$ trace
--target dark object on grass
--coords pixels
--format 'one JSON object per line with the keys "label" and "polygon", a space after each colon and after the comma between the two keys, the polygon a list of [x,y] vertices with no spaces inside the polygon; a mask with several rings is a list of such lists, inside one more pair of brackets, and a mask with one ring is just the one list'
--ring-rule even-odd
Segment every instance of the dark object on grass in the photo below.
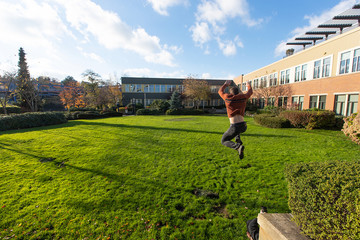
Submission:
{"label": "dark object on grass", "polygon": [[41,158],[39,161],[42,163],[54,161],[56,159],[54,158]]}
{"label": "dark object on grass", "polygon": [[214,199],[218,199],[219,197],[220,196],[216,193],[206,190],[196,188],[196,189],[193,190],[192,193],[197,196],[202,197],[210,198]]}

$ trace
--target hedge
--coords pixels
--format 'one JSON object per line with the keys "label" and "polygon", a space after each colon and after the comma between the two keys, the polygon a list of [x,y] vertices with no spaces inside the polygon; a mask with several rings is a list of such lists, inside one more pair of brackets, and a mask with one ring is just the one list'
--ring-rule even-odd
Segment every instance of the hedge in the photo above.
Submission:
{"label": "hedge", "polygon": [[43,112],[37,112],[35,113],[26,113],[22,114],[8,115],[0,116],[0,131],[3,131],[15,129],[20,129],[36,127],[51,125],[66,123],[67,121],[63,113]]}
{"label": "hedge", "polygon": [[285,118],[289,120],[292,126],[300,128],[305,127],[303,128],[310,129],[320,128],[323,129],[327,129],[335,127],[336,124],[335,113],[331,111],[325,110],[321,110],[313,111],[315,110],[307,111],[302,111],[297,110],[293,111],[285,111],[281,112],[279,116]]}
{"label": "hedge", "polygon": [[170,109],[166,111],[166,115],[200,115],[205,114],[205,112],[201,110],[195,109]]}
{"label": "hedge", "polygon": [[348,117],[344,119],[344,123],[342,131],[343,131],[346,136],[350,137],[351,140],[358,144],[360,144],[360,114],[355,113]]}
{"label": "hedge", "polygon": [[304,234],[315,240],[360,239],[360,174],[360,161],[349,162],[329,161],[318,163],[306,163],[287,165],[285,169],[285,175],[288,182],[289,200],[289,207],[296,223],[302,230]]}
{"label": "hedge", "polygon": [[286,119],[282,117],[277,116],[270,114],[256,114],[258,115],[254,115],[254,121],[259,124],[266,127],[273,128],[288,128],[291,126],[289,121]]}
{"label": "hedge", "polygon": [[[13,113],[17,114],[21,113],[21,108],[19,107],[6,107],[7,114],[9,114]],[[0,107],[0,114],[4,114],[4,111],[2,107]]]}
{"label": "hedge", "polygon": [[112,111],[104,111],[100,112],[96,111],[77,111],[75,112],[69,112],[65,113],[65,115],[66,119],[70,120],[85,119],[96,119],[110,117],[118,117],[123,115],[123,114],[118,112]]}
{"label": "hedge", "polygon": [[136,115],[163,115],[164,113],[163,111],[154,109],[140,109],[136,111]]}

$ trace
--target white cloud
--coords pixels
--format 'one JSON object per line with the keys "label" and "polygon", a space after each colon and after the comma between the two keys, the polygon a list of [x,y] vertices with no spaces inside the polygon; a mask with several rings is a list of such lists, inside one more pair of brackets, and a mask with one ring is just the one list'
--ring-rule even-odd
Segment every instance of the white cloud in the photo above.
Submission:
{"label": "white cloud", "polygon": [[190,28],[190,31],[192,31],[192,35],[193,41],[201,45],[211,40],[211,32],[207,23],[205,22],[196,22],[195,25]]}
{"label": "white cloud", "polygon": [[218,38],[218,43],[219,47],[222,51],[225,56],[237,55],[236,54],[237,50],[235,45],[233,41],[222,41],[219,39]]}
{"label": "white cloud", "polygon": [[13,45],[21,46],[25,45],[39,48],[48,53],[55,54],[55,42],[60,42],[62,37],[65,35],[72,35],[65,25],[62,21],[55,9],[45,2],[39,3],[33,0],[24,0],[19,3],[14,3],[11,1],[0,2],[0,9],[2,9],[0,16],[0,29],[1,35],[0,42]]}
{"label": "white cloud", "polygon": [[97,54],[93,53],[89,53],[83,50],[83,48],[79,47],[76,48],[81,52],[81,53],[84,57],[92,59],[100,63],[105,63],[105,61],[102,57]]}
{"label": "white cloud", "polygon": [[201,75],[201,79],[211,79],[212,77],[210,73],[204,73]]}
{"label": "white cloud", "polygon": [[149,77],[168,78],[177,78],[186,77],[186,75],[180,71],[168,72],[160,72],[152,70],[148,68],[133,68],[129,69],[126,69],[122,71],[122,75],[124,76],[135,77]]}
{"label": "white cloud", "polygon": [[298,37],[315,28],[319,25],[327,21],[332,19],[334,16],[339,14],[349,9],[355,4],[357,3],[357,0],[342,0],[342,1],[333,7],[333,8],[325,10],[319,15],[306,15],[305,14],[304,19],[308,21],[308,24],[304,26],[295,28],[295,29],[291,31],[291,37],[285,40],[283,40],[279,43],[275,49],[275,56],[280,56],[285,54],[285,52],[289,47],[286,43],[293,40],[294,38]]}
{"label": "white cloud", "polygon": [[201,46],[206,43],[214,39],[218,41],[219,48],[222,50],[223,54],[227,56],[236,54],[236,47],[243,47],[243,45],[239,39],[233,41],[221,40],[222,35],[226,34],[226,25],[228,21],[235,18],[239,18],[245,26],[252,27],[257,25],[264,21],[261,19],[255,20],[251,18],[247,0],[202,0],[201,4],[198,6],[196,14],[196,21],[194,25],[189,28],[192,33],[192,38],[195,43]]}
{"label": "white cloud", "polygon": [[174,6],[183,4],[186,5],[187,3],[187,1],[181,0],[147,0],[152,6],[154,10],[155,11],[162,15],[167,16],[169,15],[167,9]]}
{"label": "white cloud", "polygon": [[96,38],[99,43],[108,49],[118,49],[120,48],[134,52],[140,55],[148,62],[171,66],[175,66],[173,56],[170,51],[160,44],[160,39],[156,36],[151,36],[142,28],[133,29],[121,20],[117,14],[103,9],[100,6],[89,0],[79,0],[75,1],[59,0],[54,0],[64,6],[66,11],[66,18],[75,29],[81,33],[88,41],[92,36]]}

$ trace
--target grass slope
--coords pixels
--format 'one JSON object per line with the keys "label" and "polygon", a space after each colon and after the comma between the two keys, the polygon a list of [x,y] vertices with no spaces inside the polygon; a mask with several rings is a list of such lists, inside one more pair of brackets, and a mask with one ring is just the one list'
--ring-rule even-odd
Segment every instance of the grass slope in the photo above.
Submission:
{"label": "grass slope", "polygon": [[359,159],[360,147],[346,138],[342,132],[318,130],[309,131],[298,129],[270,129],[255,125],[252,119],[248,117],[248,131],[241,137],[246,146],[244,159],[240,162],[236,152],[221,145],[220,141],[229,124],[225,116],[139,116],[94,120],[80,120],[61,125],[24,130],[1,132],[0,140],[0,239],[121,239],[246,239],[246,221],[257,216],[260,206],[267,206],[270,212],[289,212],[287,204],[287,184],[284,178],[283,170],[286,163],[317,161],[335,159],[341,161]]}

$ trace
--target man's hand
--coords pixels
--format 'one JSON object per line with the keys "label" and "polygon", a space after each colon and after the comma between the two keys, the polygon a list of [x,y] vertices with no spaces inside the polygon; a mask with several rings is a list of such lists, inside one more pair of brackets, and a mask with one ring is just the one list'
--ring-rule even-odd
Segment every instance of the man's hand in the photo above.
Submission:
{"label": "man's hand", "polygon": [[250,81],[247,81],[246,84],[248,89],[250,89],[251,88]]}

